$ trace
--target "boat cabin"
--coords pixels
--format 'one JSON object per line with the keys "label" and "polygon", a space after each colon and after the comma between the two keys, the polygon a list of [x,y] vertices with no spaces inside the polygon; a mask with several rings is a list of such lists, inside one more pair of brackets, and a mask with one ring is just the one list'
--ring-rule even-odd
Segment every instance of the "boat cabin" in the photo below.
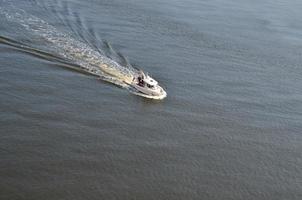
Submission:
{"label": "boat cabin", "polygon": [[158,82],[154,80],[154,79],[147,75],[143,74],[142,75],[138,77],[138,85],[142,87],[145,87],[146,86],[151,89],[155,88],[155,87],[158,83]]}

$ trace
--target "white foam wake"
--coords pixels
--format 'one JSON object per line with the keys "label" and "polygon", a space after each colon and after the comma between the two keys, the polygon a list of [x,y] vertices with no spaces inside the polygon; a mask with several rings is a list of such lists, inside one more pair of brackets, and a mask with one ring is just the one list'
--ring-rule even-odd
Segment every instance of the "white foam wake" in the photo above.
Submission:
{"label": "white foam wake", "polygon": [[93,74],[98,76],[102,79],[118,85],[123,87],[127,87],[127,83],[131,82],[137,70],[129,66],[123,66],[111,59],[100,53],[99,51],[95,50],[85,43],[75,39],[68,34],[60,31],[56,28],[45,21],[30,14],[20,9],[14,7],[9,9],[0,7],[0,14],[4,15],[7,20],[20,24],[23,27],[29,32],[44,39],[47,44],[47,47],[50,47],[60,56],[80,66],[85,71]]}

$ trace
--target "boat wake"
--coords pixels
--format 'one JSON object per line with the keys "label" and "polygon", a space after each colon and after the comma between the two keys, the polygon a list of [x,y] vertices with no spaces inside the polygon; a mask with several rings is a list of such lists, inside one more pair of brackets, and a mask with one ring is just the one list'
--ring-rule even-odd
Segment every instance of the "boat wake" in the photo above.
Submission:
{"label": "boat wake", "polygon": [[[140,96],[157,99],[156,97],[140,94],[133,90],[130,85],[133,79],[139,71],[131,65],[124,57],[122,57],[125,61],[127,65],[123,65],[111,58],[107,56],[100,50],[94,48],[82,41],[77,40],[68,34],[60,31],[55,27],[43,20],[30,14],[23,10],[15,7],[11,5],[7,7],[0,7],[0,16],[4,16],[7,21],[18,25],[37,38],[47,47],[47,50],[40,50],[24,43],[18,42],[6,37],[0,36],[0,42],[4,44],[12,46],[24,52],[50,60],[54,60],[61,63],[65,66],[76,70],[91,74],[98,77],[103,80],[109,82],[126,89],[130,92]],[[114,52],[110,44],[106,43],[107,47]]]}

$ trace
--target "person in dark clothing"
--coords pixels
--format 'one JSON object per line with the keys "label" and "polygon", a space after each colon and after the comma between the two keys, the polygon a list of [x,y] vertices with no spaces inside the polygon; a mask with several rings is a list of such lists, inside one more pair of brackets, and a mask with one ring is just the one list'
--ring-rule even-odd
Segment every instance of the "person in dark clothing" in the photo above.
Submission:
{"label": "person in dark clothing", "polygon": [[138,85],[143,87],[144,86],[144,82],[142,78],[143,77],[138,77]]}

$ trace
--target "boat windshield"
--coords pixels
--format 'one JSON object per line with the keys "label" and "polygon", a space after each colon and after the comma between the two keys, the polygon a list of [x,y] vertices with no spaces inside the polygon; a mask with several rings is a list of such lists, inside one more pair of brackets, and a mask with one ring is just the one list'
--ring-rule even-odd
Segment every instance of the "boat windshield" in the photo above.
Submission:
{"label": "boat windshield", "polygon": [[155,88],[154,87],[153,85],[147,84],[147,87],[151,89]]}

